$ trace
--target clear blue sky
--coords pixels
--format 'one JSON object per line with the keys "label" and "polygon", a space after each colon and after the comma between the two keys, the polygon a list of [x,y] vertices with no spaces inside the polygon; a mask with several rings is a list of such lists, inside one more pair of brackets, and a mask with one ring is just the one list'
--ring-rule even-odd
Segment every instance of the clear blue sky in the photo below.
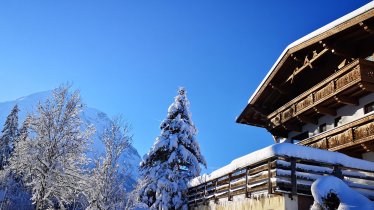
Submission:
{"label": "clear blue sky", "polygon": [[208,172],[229,163],[233,159],[273,143],[273,139],[264,129],[236,124],[235,119],[245,107],[247,100],[270,68],[287,45],[297,39],[363,5],[370,1],[352,0],[279,1],[221,0],[134,0],[130,1],[120,0],[66,0],[62,1],[40,0],[31,1],[8,0],[0,2],[0,101],[12,100],[39,91],[49,90],[67,81],[75,83],[73,87],[81,90],[83,100],[87,105],[101,110],[111,115],[121,113],[133,124],[134,145],[142,156],[146,153],[159,133],[159,125],[166,115],[167,109],[176,94],[179,86],[187,87],[194,122],[199,130],[198,139],[209,166]]}

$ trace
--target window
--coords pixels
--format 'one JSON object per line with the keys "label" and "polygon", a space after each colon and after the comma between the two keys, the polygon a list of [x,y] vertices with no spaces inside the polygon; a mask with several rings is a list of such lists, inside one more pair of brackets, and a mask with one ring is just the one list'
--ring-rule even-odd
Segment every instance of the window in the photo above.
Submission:
{"label": "window", "polygon": [[326,124],[327,123],[324,123],[320,125],[319,128],[319,132],[321,133],[325,131],[326,131],[326,127],[327,129]]}
{"label": "window", "polygon": [[335,127],[339,126],[342,122],[340,121],[342,121],[342,117],[340,116],[336,118],[335,117],[334,123],[334,127]]}
{"label": "window", "polygon": [[309,132],[307,131],[305,132],[304,132],[298,135],[291,138],[293,144],[294,143],[295,143],[302,140],[309,138]]}
{"label": "window", "polygon": [[374,109],[374,102],[372,102],[370,103],[365,105],[364,109],[364,113],[366,114],[373,111]]}

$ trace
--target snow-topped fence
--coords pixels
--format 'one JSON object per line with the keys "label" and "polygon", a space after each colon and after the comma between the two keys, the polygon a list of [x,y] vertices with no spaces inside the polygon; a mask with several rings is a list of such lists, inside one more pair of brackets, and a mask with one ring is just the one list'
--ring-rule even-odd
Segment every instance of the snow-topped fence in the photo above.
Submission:
{"label": "snow-topped fence", "polygon": [[230,201],[237,195],[243,195],[248,198],[261,194],[278,194],[301,195],[311,196],[310,187],[313,181],[324,175],[332,175],[340,178],[346,182],[348,186],[374,201],[374,163],[367,161],[350,157],[340,153],[317,149],[293,144],[284,143],[282,144],[276,144],[254,152],[233,161],[228,165],[215,171],[208,175],[205,174],[194,179],[189,182],[189,205],[194,205],[205,204],[211,200],[217,201],[226,198]]}

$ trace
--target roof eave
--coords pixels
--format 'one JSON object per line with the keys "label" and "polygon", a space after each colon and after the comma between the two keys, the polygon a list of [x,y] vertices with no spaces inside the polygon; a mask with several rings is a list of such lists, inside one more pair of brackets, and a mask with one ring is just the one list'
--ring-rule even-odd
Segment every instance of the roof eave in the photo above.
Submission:
{"label": "roof eave", "polygon": [[[347,22],[357,17],[369,12],[374,13],[374,1],[369,3],[340,18],[320,28],[288,45],[273,65],[270,70],[257,88],[248,101],[248,104],[254,104],[259,96],[261,95],[264,89],[285,61],[288,59],[289,55],[297,51],[313,44],[326,38],[336,33],[329,33],[330,31],[335,30],[335,28],[346,23]],[[352,25],[356,24],[363,20],[357,20],[352,23],[347,25],[342,30]],[[369,14],[368,18],[371,16]]]}

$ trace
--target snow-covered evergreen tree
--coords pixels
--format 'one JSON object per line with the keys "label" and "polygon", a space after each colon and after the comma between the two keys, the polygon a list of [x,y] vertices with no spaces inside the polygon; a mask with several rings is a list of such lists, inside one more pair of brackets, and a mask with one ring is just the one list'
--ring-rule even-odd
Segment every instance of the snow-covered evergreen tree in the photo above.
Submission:
{"label": "snow-covered evergreen tree", "polygon": [[[1,204],[0,205],[0,209],[33,209],[33,206],[30,200],[31,196],[30,192],[24,184],[20,176],[14,173],[8,168],[8,162],[0,173],[0,191],[4,192]],[[12,110],[10,114],[7,118],[2,133],[3,135],[1,139],[7,141],[9,146],[7,151],[13,152],[17,143],[21,137],[21,136],[25,136],[25,132],[26,126],[24,122],[20,131],[17,130],[18,124],[18,114],[19,110],[17,104]],[[22,130],[22,135],[20,134]],[[9,154],[10,156],[13,154]]]}
{"label": "snow-covered evergreen tree", "polygon": [[179,93],[175,98],[174,103],[169,107],[167,117],[160,125],[161,130],[161,134],[157,137],[155,142],[149,152],[145,155],[140,167],[141,175],[141,179],[142,186],[138,187],[140,203],[144,203],[153,209],[187,209],[187,182],[200,174],[200,163],[206,167],[206,162],[200,151],[199,145],[196,139],[197,130],[194,125],[191,118],[191,114],[189,110],[189,101],[187,98],[185,88],[180,88]]}
{"label": "snow-covered evergreen tree", "polygon": [[19,128],[19,133],[18,138],[15,139],[15,146],[18,141],[25,141],[28,137],[29,130],[31,118],[31,115],[28,114],[22,124],[20,130]]}
{"label": "snow-covered evergreen tree", "polygon": [[21,178],[8,169],[7,165],[4,170],[0,171],[0,192],[2,192],[0,198],[0,209],[15,209],[30,210],[34,208],[31,201],[31,194],[27,187],[24,184]]}
{"label": "snow-covered evergreen tree", "polygon": [[101,139],[105,147],[105,155],[97,160],[91,178],[91,187],[88,189],[89,205],[88,209],[96,210],[97,209],[108,210],[125,209],[126,204],[125,183],[127,178],[125,169],[120,167],[120,159],[127,148],[131,145],[132,137],[129,130],[129,125],[124,123],[120,117],[117,117],[110,121],[101,136]]}
{"label": "snow-covered evergreen tree", "polygon": [[18,115],[19,109],[17,105],[15,105],[8,116],[3,127],[1,136],[0,141],[0,169],[1,171],[8,162],[12,152],[15,140],[18,136]]}
{"label": "snow-covered evergreen tree", "polygon": [[87,179],[84,175],[83,166],[88,163],[85,153],[88,141],[93,132],[91,126],[84,130],[79,114],[82,110],[82,106],[79,95],[77,91],[71,94],[68,87],[62,86],[53,91],[53,96],[44,102],[38,105],[37,113],[31,116],[29,120],[28,131],[29,135],[23,140],[17,141],[13,154],[10,160],[10,170],[22,177],[25,184],[31,188],[32,194],[32,199],[37,209],[56,208],[62,208],[72,202],[82,191],[86,183]]}

